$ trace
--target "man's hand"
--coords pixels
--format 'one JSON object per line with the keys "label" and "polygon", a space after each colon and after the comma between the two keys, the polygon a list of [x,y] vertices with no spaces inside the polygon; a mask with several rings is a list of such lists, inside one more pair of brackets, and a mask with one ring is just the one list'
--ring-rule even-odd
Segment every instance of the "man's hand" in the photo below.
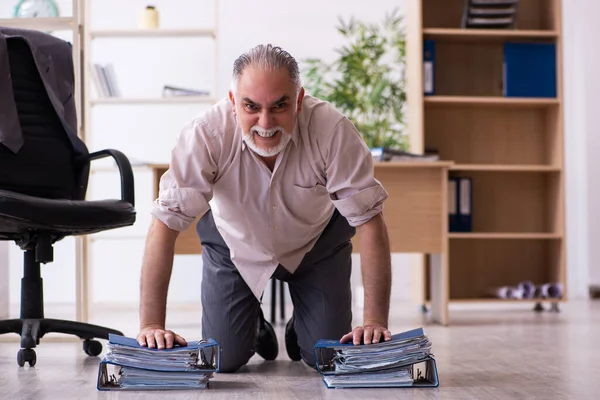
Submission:
{"label": "man's hand", "polygon": [[187,343],[184,338],[170,330],[166,330],[162,327],[158,326],[148,326],[146,327],[142,327],[137,337],[138,343],[142,346],[146,346],[149,348],[159,348],[157,349],[172,348],[175,343],[186,347]]}
{"label": "man's hand", "polygon": [[384,342],[391,340],[391,333],[386,327],[379,323],[372,323],[362,326],[357,326],[349,333],[345,335],[340,339],[341,343],[347,343],[352,341],[355,346],[361,344],[361,339],[364,344],[379,343],[383,337]]}

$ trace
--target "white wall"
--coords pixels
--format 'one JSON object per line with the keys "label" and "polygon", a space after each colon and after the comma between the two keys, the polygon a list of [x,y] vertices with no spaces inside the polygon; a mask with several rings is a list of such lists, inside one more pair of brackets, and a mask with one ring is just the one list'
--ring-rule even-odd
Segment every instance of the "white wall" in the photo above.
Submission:
{"label": "white wall", "polygon": [[579,1],[563,1],[564,58],[565,116],[567,223],[567,241],[568,289],[570,298],[588,298],[588,284],[600,284],[600,248],[597,243],[600,233],[600,184],[596,176],[600,170],[600,160],[598,156],[600,148],[600,137],[597,131],[600,124],[600,115],[597,108],[598,94],[600,87],[600,78],[597,72],[600,67],[600,58],[596,52],[591,51],[600,32],[600,27],[593,16],[600,12],[600,3],[593,0],[581,0]]}
{"label": "white wall", "polygon": [[[579,57],[571,61],[575,66],[573,76],[578,72],[578,90],[573,97],[572,107],[578,109],[580,114],[576,121],[578,128],[585,132],[581,145],[582,150],[585,155],[580,162],[582,169],[578,179],[583,182],[582,201],[578,206],[577,214],[584,221],[582,240],[582,254],[587,255],[581,261],[582,265],[588,266],[580,271],[583,280],[588,277],[591,284],[600,285],[600,247],[597,242],[600,237],[600,185],[598,179],[598,173],[600,169],[600,135],[598,131],[600,124],[600,114],[598,110],[598,94],[600,90],[600,78],[598,74],[600,67],[600,56],[595,52],[589,50],[594,48],[597,38],[600,34],[600,27],[592,16],[600,13],[600,2],[589,0],[577,2],[573,5],[577,12],[576,17],[578,23],[572,23],[580,26],[577,30],[579,36],[576,40]],[[581,291],[587,290],[587,285],[582,285]],[[575,137],[582,137],[572,131]]]}
{"label": "white wall", "polygon": [[[99,39],[92,47],[95,62],[114,62],[122,92],[126,96],[158,96],[164,83],[203,88],[217,88],[219,97],[226,95],[232,63],[240,53],[259,43],[269,42],[283,46],[300,61],[307,57],[333,57],[332,50],[344,42],[335,29],[337,17],[354,15],[369,21],[378,21],[385,12],[404,3],[397,0],[373,0],[366,5],[363,0],[308,0],[285,7],[281,2],[258,0],[251,2],[233,2],[220,0],[218,50],[208,39],[143,39],[129,40]],[[563,0],[565,119],[567,178],[567,247],[568,287],[570,297],[585,297],[589,278],[600,283],[600,249],[592,245],[599,225],[595,223],[600,186],[593,179],[598,168],[593,152],[597,147],[594,127],[599,126],[593,104],[597,84],[594,80],[597,60],[589,42],[598,34],[593,9],[600,6],[591,0],[576,2]],[[99,106],[93,112],[93,131],[88,143],[91,150],[109,147],[119,148],[134,160],[166,162],[179,127],[200,109],[191,105],[165,106]],[[152,185],[148,171],[136,170],[136,188],[138,221],[134,227],[111,232],[91,245],[91,298],[94,303],[136,303],[144,235],[148,222]],[[47,302],[73,302],[75,297],[74,240],[66,239],[56,246],[55,263],[42,267]],[[212,0],[154,1],[160,13],[161,27],[212,27]],[[201,260],[199,256],[177,256],[169,297],[172,302],[198,302],[200,297]],[[145,1],[95,0],[92,15],[96,28],[136,27],[138,12],[146,5]],[[393,299],[409,298],[407,255],[394,255]],[[107,173],[98,173],[93,176],[90,194],[93,199],[119,196],[118,177]],[[10,302],[18,304],[22,259],[21,251],[13,245],[10,254]],[[6,17],[12,10],[12,4],[0,1],[0,15]],[[68,15],[71,1],[63,0],[58,3]],[[265,11],[275,15],[267,20]],[[308,22],[319,27],[307,29]],[[353,279],[356,284],[360,279],[356,273]],[[217,49],[218,65],[213,61]]]}

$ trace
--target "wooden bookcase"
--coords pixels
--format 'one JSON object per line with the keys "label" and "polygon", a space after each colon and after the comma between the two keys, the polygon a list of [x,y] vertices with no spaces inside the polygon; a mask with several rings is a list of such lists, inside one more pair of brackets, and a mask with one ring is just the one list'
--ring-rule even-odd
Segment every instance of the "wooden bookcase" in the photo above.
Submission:
{"label": "wooden bookcase", "polygon": [[[407,2],[408,80],[409,127],[412,151],[419,153],[431,148],[438,150],[441,159],[455,162],[449,172],[449,176],[468,177],[472,179],[472,231],[449,234],[449,301],[523,301],[497,299],[493,292],[497,287],[514,285],[529,280],[535,284],[562,283],[566,297],[563,110],[562,75],[561,0],[520,0],[516,29],[461,29],[464,0],[416,0]],[[555,43],[556,47],[557,98],[525,98],[503,97],[503,45],[507,41]],[[435,40],[434,83],[434,95],[423,95],[423,40]],[[424,268],[421,294],[425,305],[430,300],[428,268]],[[561,300],[529,299],[524,301],[556,303]]]}

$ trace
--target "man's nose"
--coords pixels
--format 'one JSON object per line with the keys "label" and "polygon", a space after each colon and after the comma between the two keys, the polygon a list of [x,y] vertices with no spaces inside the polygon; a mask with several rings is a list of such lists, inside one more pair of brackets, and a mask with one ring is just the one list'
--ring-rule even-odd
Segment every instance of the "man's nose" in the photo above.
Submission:
{"label": "man's nose", "polygon": [[273,125],[274,127],[273,120],[273,116],[271,112],[267,110],[263,110],[260,115],[258,123],[261,128],[266,129],[270,129]]}

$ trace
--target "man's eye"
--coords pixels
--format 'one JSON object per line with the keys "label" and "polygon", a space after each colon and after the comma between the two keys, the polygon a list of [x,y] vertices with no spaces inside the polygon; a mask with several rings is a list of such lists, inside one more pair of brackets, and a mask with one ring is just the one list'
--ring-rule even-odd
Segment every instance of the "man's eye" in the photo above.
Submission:
{"label": "man's eye", "polygon": [[280,103],[274,106],[275,109],[284,109],[287,105],[287,103]]}
{"label": "man's eye", "polygon": [[254,105],[250,104],[246,104],[245,107],[248,111],[254,111],[258,108]]}

